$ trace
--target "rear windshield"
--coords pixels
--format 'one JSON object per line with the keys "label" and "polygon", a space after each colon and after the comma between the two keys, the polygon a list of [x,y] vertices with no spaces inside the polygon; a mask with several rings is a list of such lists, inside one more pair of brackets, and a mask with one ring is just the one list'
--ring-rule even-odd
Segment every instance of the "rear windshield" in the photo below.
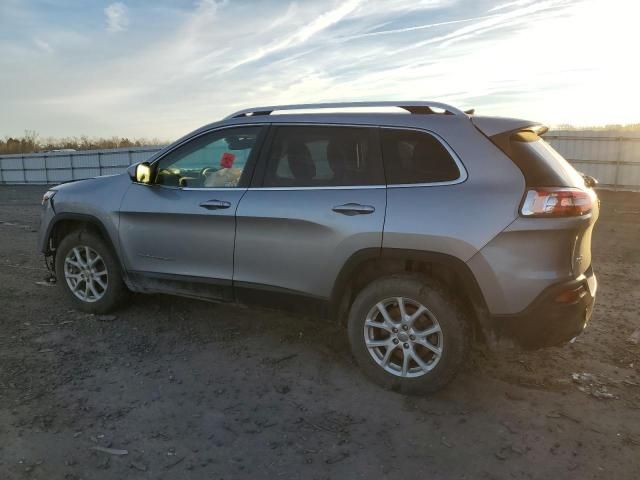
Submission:
{"label": "rear windshield", "polygon": [[527,185],[531,187],[543,186],[556,187],[584,187],[584,179],[555,149],[534,132],[526,130],[515,133],[501,134],[491,139],[506,153],[523,172]]}

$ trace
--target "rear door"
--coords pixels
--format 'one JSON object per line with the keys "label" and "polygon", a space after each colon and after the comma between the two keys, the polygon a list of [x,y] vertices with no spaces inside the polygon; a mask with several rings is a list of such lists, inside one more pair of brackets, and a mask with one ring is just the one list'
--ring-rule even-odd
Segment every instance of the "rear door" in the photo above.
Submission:
{"label": "rear door", "polygon": [[364,127],[304,125],[285,125],[272,128],[269,150],[261,161],[265,162],[262,182],[247,191],[238,208],[234,284],[237,293],[241,298],[244,290],[267,289],[322,298],[328,298],[338,273],[349,257],[360,250],[381,248],[386,202],[386,195],[377,129]]}
{"label": "rear door", "polygon": [[154,182],[150,185],[134,183],[125,194],[120,211],[120,241],[127,269],[131,277],[142,289],[157,290],[213,298],[228,298],[232,297],[233,258],[236,222],[235,217],[236,210],[250,180],[264,127],[259,125],[218,129],[200,136],[170,152],[153,165]]}

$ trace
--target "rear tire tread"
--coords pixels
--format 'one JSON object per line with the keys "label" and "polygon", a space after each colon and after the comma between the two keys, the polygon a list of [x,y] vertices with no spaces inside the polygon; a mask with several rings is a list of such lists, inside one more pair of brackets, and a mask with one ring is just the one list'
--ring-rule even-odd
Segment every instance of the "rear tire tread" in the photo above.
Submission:
{"label": "rear tire tread", "polygon": [[[393,274],[373,281],[359,292],[351,306],[348,319],[348,330],[352,353],[356,361],[367,377],[385,388],[407,394],[420,394],[434,392],[441,389],[453,379],[465,362],[470,350],[470,333],[469,324],[453,293],[437,281],[426,276],[417,274]],[[433,370],[420,377],[410,378],[397,377],[383,370],[371,357],[363,342],[363,330],[365,318],[371,306],[381,299],[394,296],[405,296],[421,302],[435,314],[443,330],[445,346],[442,358]]]}

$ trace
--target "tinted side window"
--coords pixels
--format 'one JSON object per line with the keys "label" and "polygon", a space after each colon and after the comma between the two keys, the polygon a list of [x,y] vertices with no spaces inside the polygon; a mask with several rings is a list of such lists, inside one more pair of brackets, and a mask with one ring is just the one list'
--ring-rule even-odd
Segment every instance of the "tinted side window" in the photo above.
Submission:
{"label": "tinted side window", "polygon": [[384,166],[388,184],[406,184],[443,182],[457,180],[460,176],[460,171],[451,155],[438,139],[428,133],[411,130],[391,129],[382,128],[381,132]]}
{"label": "tinted side window", "polygon": [[277,128],[270,151],[264,187],[309,187],[375,185],[384,184],[383,170],[375,139],[375,130],[369,128],[310,126],[285,126]]}
{"label": "tinted side window", "polygon": [[510,148],[508,154],[524,174],[528,186],[570,186],[580,187],[584,186],[584,179],[554,148],[532,131],[521,131],[510,135]]}
{"label": "tinted side window", "polygon": [[157,162],[155,183],[170,186],[208,188],[230,188],[238,186],[248,161],[258,140],[262,127],[240,127],[220,130],[196,138],[181,146]]}

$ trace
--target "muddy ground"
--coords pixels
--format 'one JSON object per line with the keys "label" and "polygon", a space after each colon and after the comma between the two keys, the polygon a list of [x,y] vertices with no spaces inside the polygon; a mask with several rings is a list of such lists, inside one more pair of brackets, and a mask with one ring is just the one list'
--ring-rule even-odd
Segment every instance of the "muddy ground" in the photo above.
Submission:
{"label": "muddy ground", "polygon": [[[445,391],[429,397],[406,397],[383,390],[363,378],[350,357],[344,331],[328,323],[294,317],[275,312],[161,296],[133,296],[128,307],[113,317],[99,318],[72,311],[57,288],[37,284],[46,274],[35,246],[42,187],[5,187],[0,187],[0,476],[4,479],[214,479],[259,478],[348,479],[366,478],[491,479],[631,479],[640,477],[640,346],[628,339],[640,325],[640,194],[601,192],[603,212],[594,237],[594,264],[601,286],[590,328],[573,344],[532,353],[475,354],[466,369]],[[109,453],[95,449],[102,447],[117,450]]]}

